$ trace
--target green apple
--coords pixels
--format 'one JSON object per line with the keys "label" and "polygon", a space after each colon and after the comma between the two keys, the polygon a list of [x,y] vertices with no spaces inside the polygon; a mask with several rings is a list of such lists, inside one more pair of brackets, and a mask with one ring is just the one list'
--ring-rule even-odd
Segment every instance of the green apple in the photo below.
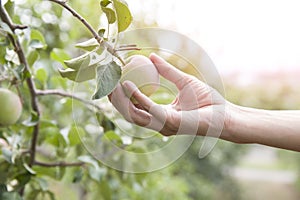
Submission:
{"label": "green apple", "polygon": [[13,92],[7,89],[1,88],[0,89],[0,126],[6,126],[11,125],[16,123],[20,116],[22,111],[22,105],[19,96]]}
{"label": "green apple", "polygon": [[134,55],[130,57],[126,60],[127,64],[123,67],[122,71],[121,82],[122,83],[126,80],[128,80],[132,82],[138,87],[141,92],[147,96],[149,96],[155,92],[159,87],[159,74],[156,68],[149,58],[145,56],[141,55]]}

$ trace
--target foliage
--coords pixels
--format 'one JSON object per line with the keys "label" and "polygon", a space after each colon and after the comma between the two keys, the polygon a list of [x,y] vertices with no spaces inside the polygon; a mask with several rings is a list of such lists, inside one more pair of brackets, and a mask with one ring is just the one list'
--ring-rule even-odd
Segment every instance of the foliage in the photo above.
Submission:
{"label": "foliage", "polygon": [[[233,164],[237,158],[233,156],[237,147],[224,144],[219,147],[219,155],[223,158],[218,161],[213,158],[206,160],[198,160],[196,154],[197,144],[175,165],[154,173],[142,174],[131,174],[117,171],[106,166],[94,158],[82,141],[86,144],[94,144],[100,137],[100,142],[106,149],[107,156],[112,156],[110,150],[110,141],[128,150],[144,152],[151,147],[138,145],[139,141],[126,144],[118,127],[114,124],[116,120],[123,120],[117,115],[111,115],[112,107],[104,97],[112,91],[120,78],[120,67],[122,63],[116,52],[113,35],[127,29],[131,23],[132,17],[126,3],[120,0],[100,0],[100,5],[94,1],[69,1],[69,5],[91,23],[90,27],[97,27],[98,31],[93,33],[78,20],[61,6],[52,2],[31,0],[17,1],[7,0],[2,2],[14,24],[9,24],[1,9],[0,36],[0,86],[18,93],[22,101],[24,110],[20,119],[15,125],[0,128],[0,142],[1,146],[0,165],[0,199],[63,199],[67,196],[71,199],[178,199],[213,198],[215,191],[221,189],[217,180],[228,180],[223,171],[229,165]],[[131,132],[143,134],[142,130],[138,127],[132,125]],[[105,31],[103,27],[102,16],[106,16],[107,21]],[[158,135],[156,141],[163,142],[162,137]],[[93,96],[102,100],[90,101]],[[109,58],[107,63],[102,62],[105,58]],[[100,125],[101,129],[94,129]],[[182,162],[190,164],[185,166]],[[76,91],[75,97],[72,91]],[[220,155],[224,153],[225,157]]]}

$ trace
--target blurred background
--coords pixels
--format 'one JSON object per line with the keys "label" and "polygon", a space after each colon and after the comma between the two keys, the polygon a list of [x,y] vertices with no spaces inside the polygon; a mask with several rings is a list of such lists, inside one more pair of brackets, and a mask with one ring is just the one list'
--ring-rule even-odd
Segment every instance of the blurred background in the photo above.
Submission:
{"label": "blurred background", "polygon": [[[300,109],[299,77],[300,73],[300,10],[299,0],[187,0],[183,1],[175,0],[126,0],[133,15],[133,23],[129,29],[152,27],[157,27],[176,31],[193,40],[203,48],[214,63],[224,84],[225,98],[232,102],[241,105],[264,109]],[[55,169],[56,177],[48,176],[49,187],[55,194],[57,199],[123,199],[161,199],[196,200],[200,199],[257,200],[265,199],[282,200],[295,200],[300,198],[300,158],[299,153],[256,145],[239,145],[223,141],[219,141],[212,152],[202,160],[197,157],[202,138],[198,137],[182,157],[171,165],[161,170],[145,174],[128,174],[113,170],[99,163],[98,179],[93,178],[93,173],[89,172],[90,179],[84,177],[79,169],[67,169],[62,176]],[[66,53],[66,59],[83,53],[73,48],[74,44],[89,38],[90,34],[83,28],[81,24],[65,11],[47,1],[25,0],[15,0],[15,21],[27,24],[43,33],[47,44],[47,49],[40,53],[40,60],[34,64],[36,79],[41,82],[39,89],[48,88],[61,88],[67,90],[71,83],[59,77],[57,70],[59,64],[49,60]],[[57,122],[62,128],[70,123],[70,116],[72,112],[72,103],[67,100],[56,101],[53,96],[43,100],[45,117],[57,116]],[[94,0],[70,1],[71,5],[89,21],[95,29],[103,19],[98,2]],[[86,149],[78,147],[69,158],[75,160],[74,153],[82,152]],[[46,160],[55,158],[46,156],[40,158]],[[55,108],[50,110],[47,106],[53,104]],[[86,113],[79,112],[83,120]],[[75,109],[84,109],[79,104]]]}

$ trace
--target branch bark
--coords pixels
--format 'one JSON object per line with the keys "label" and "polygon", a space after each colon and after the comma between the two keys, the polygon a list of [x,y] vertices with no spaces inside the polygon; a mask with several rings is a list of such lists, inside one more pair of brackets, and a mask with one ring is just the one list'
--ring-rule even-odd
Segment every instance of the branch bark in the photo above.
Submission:
{"label": "branch bark", "polygon": [[53,2],[60,5],[70,12],[73,16],[79,20],[92,34],[95,39],[97,40],[100,45],[102,45],[107,48],[107,51],[117,58],[122,64],[123,66],[126,64],[124,60],[119,56],[113,46],[106,41],[105,41],[103,37],[99,36],[98,34],[92,27],[83,17],[67,4],[67,1],[59,0],[47,0]]}
{"label": "branch bark", "polygon": [[[14,38],[11,34],[8,34],[8,37],[12,43],[18,56],[20,63],[24,65],[25,69],[25,73],[26,71],[30,73],[30,69],[28,64],[23,50],[19,40],[18,37]],[[30,92],[31,98],[31,105],[34,112],[36,112],[37,116],[39,117],[40,115],[40,111],[38,106],[38,102],[36,92],[36,87],[32,78],[32,76],[31,76],[25,80],[28,86]],[[15,30],[21,28],[25,28],[25,26],[14,24],[11,19],[7,12],[1,4],[0,6],[0,16],[2,21],[8,25],[13,33],[15,33]],[[30,155],[30,159],[29,166],[31,166],[34,162],[36,150],[36,145],[39,132],[39,123],[38,123],[34,126],[33,131],[33,133],[31,142]]]}
{"label": "branch bark", "polygon": [[51,163],[47,163],[36,161],[35,160],[33,164],[38,166],[47,167],[73,167],[82,166],[86,163],[82,162],[77,162],[69,163],[65,162],[61,161],[63,162]]}
{"label": "branch bark", "polygon": [[91,101],[84,99],[81,98],[77,96],[71,94],[64,91],[58,90],[37,90],[37,93],[35,93],[39,96],[54,95],[58,96],[71,98],[75,100],[79,101],[85,104],[90,105],[96,108],[97,110],[102,111],[103,109],[103,108],[96,104]]}

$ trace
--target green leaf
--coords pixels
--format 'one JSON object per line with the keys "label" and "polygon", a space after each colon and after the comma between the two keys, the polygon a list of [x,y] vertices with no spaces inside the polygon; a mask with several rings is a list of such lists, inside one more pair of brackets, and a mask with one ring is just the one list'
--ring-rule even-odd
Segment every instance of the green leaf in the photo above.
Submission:
{"label": "green leaf", "polygon": [[24,187],[30,180],[32,175],[30,173],[26,172],[24,173],[23,173],[17,176],[16,179],[18,180],[18,184],[16,188],[14,189],[17,190],[18,190]]}
{"label": "green leaf", "polygon": [[3,192],[5,193],[0,193],[0,199],[3,200],[22,200],[22,199],[18,193],[16,192]]}
{"label": "green leaf", "polygon": [[78,82],[82,82],[93,79],[96,77],[96,69],[98,66],[98,64],[93,64],[95,65],[88,66],[87,68],[77,71],[73,70],[69,68],[64,70],[60,69],[59,70],[60,75],[65,78],[67,78],[73,81]]}
{"label": "green leaf", "polygon": [[98,31],[98,35],[101,37],[103,37],[105,32],[105,29],[99,29]]}
{"label": "green leaf", "polygon": [[109,140],[109,141],[113,141],[122,142],[122,140],[120,136],[113,131],[107,131],[109,132],[105,132],[103,140],[104,139]]}
{"label": "green leaf", "polygon": [[72,182],[73,183],[77,183],[81,181],[83,176],[83,172],[82,169],[78,169],[74,172],[74,176]]}
{"label": "green leaf", "polygon": [[101,180],[99,191],[100,189],[100,194],[102,195],[105,200],[110,200],[112,199],[112,195],[111,190],[107,181],[103,180],[102,182]]}
{"label": "green leaf", "polygon": [[38,123],[39,119],[38,114],[37,116],[36,112],[31,112],[31,113],[30,117],[26,120],[22,122],[22,124],[28,127],[30,127],[34,126]]}
{"label": "green leaf", "polygon": [[77,70],[85,68],[90,64],[90,60],[91,60],[90,56],[91,52],[89,52],[87,53],[82,55],[78,57],[74,58],[70,60],[65,60],[64,62],[66,66],[72,69]]}
{"label": "green leaf", "polygon": [[29,46],[35,49],[44,49],[46,47],[41,41],[34,39],[35,40],[31,40],[29,44]]}
{"label": "green leaf", "polygon": [[105,14],[107,18],[109,24],[113,24],[116,20],[116,15],[114,10],[110,8],[105,7],[101,7],[102,10]]}
{"label": "green leaf", "polygon": [[66,60],[70,59],[70,57],[66,52],[66,51],[62,49],[54,48],[51,53],[50,55],[51,59],[52,59],[61,63],[64,63],[64,60]]}
{"label": "green leaf", "polygon": [[91,38],[93,39],[90,39],[86,41],[79,43],[76,44],[75,47],[88,51],[92,51],[93,50],[99,46],[100,46],[98,42],[95,38]]}
{"label": "green leaf", "polygon": [[111,130],[115,130],[116,127],[114,123],[102,113],[96,113],[96,117],[99,124],[100,125],[103,127],[105,133],[106,132]]}
{"label": "green leaf", "polygon": [[27,195],[27,199],[37,199],[38,195],[43,191],[40,190],[34,190],[30,191],[31,192]]}
{"label": "green leaf", "polygon": [[49,196],[50,200],[55,200],[55,196],[53,192],[49,191],[48,191],[45,193]]}
{"label": "green leaf", "polygon": [[26,170],[30,173],[32,174],[36,174],[36,172],[26,163],[23,164],[23,165]]}
{"label": "green leaf", "polygon": [[93,157],[86,155],[82,155],[84,156],[80,156],[77,158],[80,162],[81,161],[85,163],[91,164],[94,168],[99,168],[99,166],[96,160],[92,158]]}
{"label": "green leaf", "polygon": [[0,187],[0,194],[4,193],[2,192],[7,192],[7,189],[6,184],[2,184],[1,182]]}
{"label": "green leaf", "polygon": [[116,86],[120,79],[121,75],[121,67],[115,62],[113,61],[105,65],[100,65],[97,69],[97,88],[95,94],[93,95],[93,99],[99,99],[111,93]]}
{"label": "green leaf", "polygon": [[29,56],[28,54],[27,59],[29,66],[33,66],[33,65],[35,62],[39,57],[39,53],[35,50],[31,51],[30,50]]}
{"label": "green leaf", "polygon": [[48,78],[46,70],[43,68],[41,68],[37,70],[35,76],[35,78],[41,82],[42,84],[46,84],[47,78]]}
{"label": "green leaf", "polygon": [[48,176],[52,178],[56,178],[57,172],[57,168],[49,168],[37,166],[33,166],[32,169],[36,172],[37,176]]}
{"label": "green leaf", "polygon": [[71,146],[73,146],[81,143],[81,137],[85,136],[85,132],[83,128],[78,126],[76,126],[78,127],[72,126],[69,131],[68,136],[69,142]]}
{"label": "green leaf", "polygon": [[33,29],[31,30],[30,39],[31,39],[30,43],[33,41],[37,40],[38,41],[43,45],[43,47],[44,49],[47,45],[45,39],[43,35],[40,31]]}
{"label": "green leaf", "polygon": [[131,23],[132,21],[132,17],[131,13],[126,4],[123,3],[118,0],[113,0],[114,6],[116,11],[118,27],[118,32],[121,32],[127,29]]}
{"label": "green leaf", "polygon": [[5,160],[10,163],[13,163],[13,158],[12,160],[13,154],[13,152],[7,148],[2,148],[2,155],[3,155]]}
{"label": "green leaf", "polygon": [[13,33],[9,26],[5,23],[1,21],[0,22],[0,27],[6,32],[12,35],[13,35]]}
{"label": "green leaf", "polygon": [[10,16],[14,16],[14,1],[10,0],[8,0],[5,4],[4,6],[6,10],[9,15]]}
{"label": "green leaf", "polygon": [[60,132],[61,131],[57,128],[59,127],[46,127],[48,128],[41,129],[41,135],[44,134],[46,136],[44,141],[48,143],[49,144],[53,145],[53,146],[62,148],[66,146],[66,142],[64,138]]}
{"label": "green leaf", "polygon": [[45,179],[41,178],[38,178],[36,179],[42,191],[47,191],[48,189],[48,183]]}
{"label": "green leaf", "polygon": [[102,0],[101,2],[100,0],[100,5],[101,7],[105,7],[111,3],[111,1],[107,0]]}
{"label": "green leaf", "polygon": [[98,182],[100,182],[105,174],[106,174],[106,169],[104,168],[96,167],[98,168],[93,167],[89,167],[89,176],[94,180]]}

